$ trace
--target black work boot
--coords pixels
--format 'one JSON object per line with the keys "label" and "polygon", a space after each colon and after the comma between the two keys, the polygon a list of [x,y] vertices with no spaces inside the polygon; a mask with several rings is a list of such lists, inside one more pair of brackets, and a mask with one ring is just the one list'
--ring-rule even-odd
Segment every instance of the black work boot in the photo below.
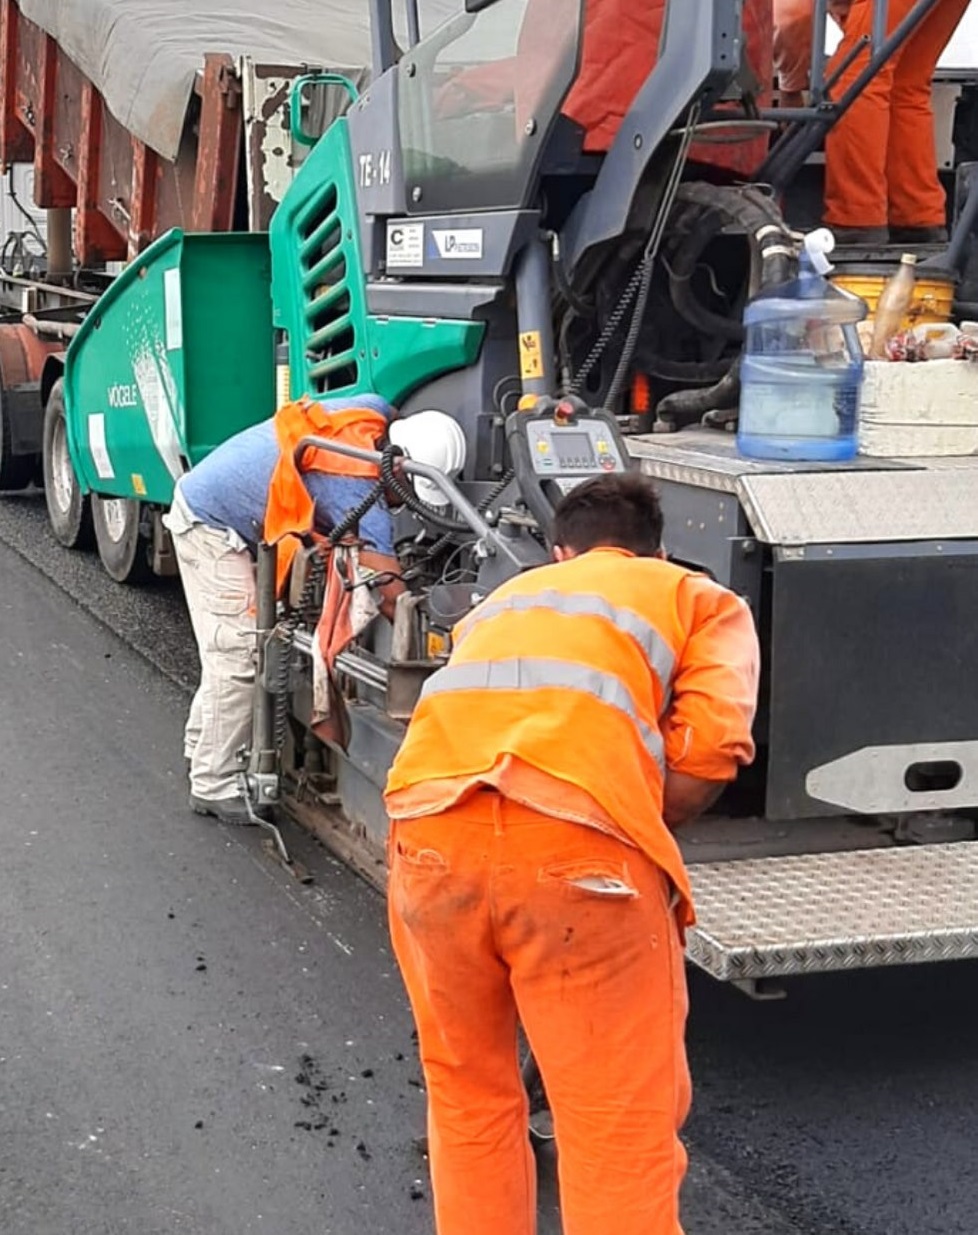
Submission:
{"label": "black work boot", "polygon": [[891,239],[888,227],[832,227],[828,225],[832,231],[838,246],[853,247],[869,247],[873,248],[886,245]]}
{"label": "black work boot", "polygon": [[947,244],[949,238],[947,228],[942,226],[935,226],[931,227],[890,227],[890,243],[903,246]]}

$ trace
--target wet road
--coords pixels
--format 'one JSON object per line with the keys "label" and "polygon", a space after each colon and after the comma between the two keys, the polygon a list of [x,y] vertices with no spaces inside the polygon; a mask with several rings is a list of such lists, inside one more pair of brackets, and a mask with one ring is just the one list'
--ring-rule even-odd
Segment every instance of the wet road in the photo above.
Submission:
{"label": "wet road", "polygon": [[[288,838],[317,877],[313,887],[301,887],[262,854],[257,833],[225,829],[186,813],[179,738],[193,658],[180,592],[170,586],[135,595],[107,582],[91,557],[64,554],[51,543],[37,497],[0,504],[0,772],[4,789],[0,818],[0,1228],[4,1235],[245,1235],[420,1235],[431,1230],[427,1179],[411,1140],[421,1130],[423,1107],[407,1009],[386,941],[381,899],[305,836]],[[976,968],[964,963],[946,968],[808,979],[782,1004],[755,1004],[694,974],[690,1045],[697,1095],[690,1124],[691,1170],[684,1200],[687,1235],[951,1235],[978,1230],[978,1189],[971,1167],[978,1085],[978,1052],[972,1047]],[[541,1235],[556,1235],[551,1160],[544,1156]]]}

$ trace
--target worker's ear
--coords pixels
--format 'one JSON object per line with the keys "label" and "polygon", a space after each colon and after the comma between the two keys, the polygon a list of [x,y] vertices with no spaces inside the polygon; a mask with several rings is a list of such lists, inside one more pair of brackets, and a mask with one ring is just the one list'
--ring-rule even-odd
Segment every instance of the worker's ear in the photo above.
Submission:
{"label": "worker's ear", "polygon": [[555,544],[552,551],[553,558],[557,562],[562,562],[578,556],[576,550],[566,546]]}
{"label": "worker's ear", "polygon": [[661,560],[668,560],[668,555],[665,547],[660,545],[654,556]]}

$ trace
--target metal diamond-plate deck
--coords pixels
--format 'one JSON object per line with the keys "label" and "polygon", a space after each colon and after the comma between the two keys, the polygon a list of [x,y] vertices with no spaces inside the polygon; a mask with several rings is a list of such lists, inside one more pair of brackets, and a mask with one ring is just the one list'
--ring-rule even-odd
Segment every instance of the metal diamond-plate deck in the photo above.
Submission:
{"label": "metal diamond-plate deck", "polygon": [[897,460],[862,457],[836,464],[746,459],[737,453],[735,437],[693,428],[673,435],[646,435],[628,439],[628,450],[646,473],[660,479],[738,496],[754,534],[767,544],[792,546],[818,544],[877,543],[978,538],[978,458]]}
{"label": "metal diamond-plate deck", "polygon": [[716,978],[728,981],[978,957],[978,842],[955,843],[690,865],[698,922],[686,940],[689,958]]}
{"label": "metal diamond-plate deck", "polygon": [[772,544],[789,545],[908,541],[971,538],[978,535],[978,459],[973,470],[945,471],[938,474],[927,471],[824,472],[788,475],[754,475],[741,479],[739,493],[757,537]]}

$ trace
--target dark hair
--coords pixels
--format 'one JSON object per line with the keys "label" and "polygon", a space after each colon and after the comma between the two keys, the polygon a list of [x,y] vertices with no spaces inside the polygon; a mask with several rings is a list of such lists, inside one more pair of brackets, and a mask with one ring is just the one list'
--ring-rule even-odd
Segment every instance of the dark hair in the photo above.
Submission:
{"label": "dark hair", "polygon": [[658,494],[651,478],[637,470],[598,476],[575,487],[558,504],[555,511],[551,537],[554,544],[582,553],[599,546],[624,548],[638,556],[653,557],[660,548],[663,526],[663,517]]}

